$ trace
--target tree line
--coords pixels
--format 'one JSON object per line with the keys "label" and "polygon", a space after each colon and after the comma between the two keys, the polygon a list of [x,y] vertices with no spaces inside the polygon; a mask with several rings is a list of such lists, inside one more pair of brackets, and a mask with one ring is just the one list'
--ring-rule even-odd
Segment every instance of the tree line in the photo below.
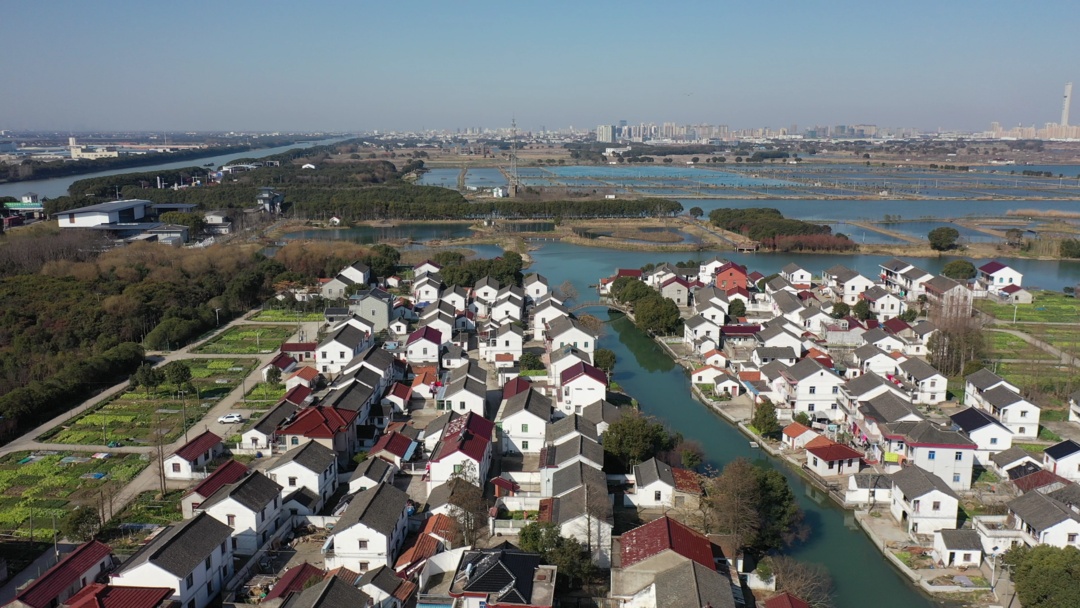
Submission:
{"label": "tree line", "polygon": [[846,236],[841,234],[833,235],[829,226],[784,217],[779,210],[770,208],[723,208],[710,211],[709,218],[711,223],[726,230],[738,233],[760,242],[768,248],[784,251],[801,250],[853,250],[858,246]]}
{"label": "tree line", "polygon": [[618,302],[630,305],[633,310],[636,326],[643,331],[662,334],[671,334],[677,331],[682,325],[682,321],[678,307],[674,301],[664,297],[656,290],[639,280],[629,277],[620,277],[611,284],[610,294]]}

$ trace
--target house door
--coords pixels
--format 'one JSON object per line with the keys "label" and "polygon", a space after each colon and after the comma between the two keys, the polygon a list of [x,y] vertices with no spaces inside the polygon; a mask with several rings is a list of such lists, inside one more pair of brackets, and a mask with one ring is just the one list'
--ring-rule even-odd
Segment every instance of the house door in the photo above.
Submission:
{"label": "house door", "polygon": [[952,566],[955,562],[955,552],[949,552],[948,566]]}

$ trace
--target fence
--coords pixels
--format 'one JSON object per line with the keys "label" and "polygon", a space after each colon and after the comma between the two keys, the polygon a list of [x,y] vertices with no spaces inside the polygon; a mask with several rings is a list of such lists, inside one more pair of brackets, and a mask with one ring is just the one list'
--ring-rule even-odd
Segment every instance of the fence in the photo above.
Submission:
{"label": "fence", "polygon": [[226,595],[233,593],[246,581],[253,575],[260,562],[276,547],[283,538],[292,533],[295,523],[295,518],[287,516],[281,526],[257,552],[253,554],[244,566],[237,570],[233,577],[226,583],[225,588]]}
{"label": "fence", "polygon": [[511,520],[495,519],[490,521],[491,525],[492,534],[500,533],[504,534],[517,535],[521,529],[531,522],[523,520]]}

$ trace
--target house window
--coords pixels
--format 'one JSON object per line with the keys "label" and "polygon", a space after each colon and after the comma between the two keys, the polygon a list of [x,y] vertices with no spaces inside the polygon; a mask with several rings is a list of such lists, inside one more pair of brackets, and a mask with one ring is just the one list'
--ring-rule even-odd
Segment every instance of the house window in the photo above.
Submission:
{"label": "house window", "polygon": [[323,359],[327,359],[328,357],[328,352],[326,351],[322,351],[321,354],[321,356]]}
{"label": "house window", "polygon": [[179,463],[172,463],[172,472],[176,473],[180,473],[181,468]]}
{"label": "house window", "polygon": [[359,562],[359,571],[362,572],[367,572],[369,568],[369,562]]}
{"label": "house window", "polygon": [[213,594],[213,581],[208,579],[206,587],[208,596]]}
{"label": "house window", "polygon": [[466,408],[466,403],[463,401],[462,400],[459,404],[459,409],[461,410],[465,410]]}
{"label": "house window", "polygon": [[828,464],[828,469],[833,471],[835,464],[833,461],[829,461]]}
{"label": "house window", "polygon": [[339,351],[339,357],[340,359],[344,359],[345,357],[345,352],[343,351]]}
{"label": "house window", "polygon": [[817,457],[813,457],[813,465],[816,466],[819,464],[818,458]]}
{"label": "house window", "polygon": [[194,584],[193,573],[189,573],[186,578],[185,580],[186,588],[190,589],[193,585]]}
{"label": "house window", "polygon": [[1072,533],[1068,534],[1067,542],[1072,544],[1076,542],[1077,538],[1077,534],[1075,533]]}
{"label": "house window", "polygon": [[297,436],[293,436],[290,441],[291,445],[299,445],[299,439]]}
{"label": "house window", "polygon": [[662,492],[660,491],[654,491],[654,501],[658,502],[662,500]]}
{"label": "house window", "polygon": [[328,367],[327,365],[323,365],[322,368],[322,372],[326,373],[327,371],[328,373]]}
{"label": "house window", "polygon": [[235,515],[231,514],[227,514],[226,516],[227,520],[227,525],[232,526],[230,527],[235,527],[235,519],[236,519]]}
{"label": "house window", "polygon": [[815,410],[815,404],[809,404],[807,407],[807,411],[810,412],[814,412]]}
{"label": "house window", "polygon": [[1028,413],[1027,411],[1021,411],[1020,413],[1020,417],[1022,418],[1026,418]]}
{"label": "house window", "polygon": [[227,545],[226,541],[223,541],[220,546],[220,552],[223,557],[226,551]]}
{"label": "house window", "polygon": [[954,459],[957,461],[962,461],[963,459],[963,452],[961,451],[956,451],[954,455]]}
{"label": "house window", "polygon": [[208,572],[211,568],[212,564],[212,558],[213,557],[209,556],[205,559],[204,565],[205,563],[205,568]]}
{"label": "house window", "polygon": [[961,478],[960,474],[954,474],[953,477],[953,482],[956,483],[960,483],[961,479]]}
{"label": "house window", "polygon": [[929,451],[928,452],[928,460],[935,460],[936,458],[936,452],[937,451],[931,450]]}
{"label": "house window", "polygon": [[1019,427],[1018,432],[1019,434],[1024,435],[1026,434],[1026,427]]}
{"label": "house window", "polygon": [[521,432],[523,433],[527,433],[528,431],[528,424],[522,424],[521,427]]}
{"label": "house window", "polygon": [[941,509],[941,505],[940,501],[934,501],[932,504],[932,511],[940,511]]}
{"label": "house window", "polygon": [[832,392],[835,396],[835,394],[839,394],[839,387],[837,386],[833,386],[832,388]]}
{"label": "house window", "polygon": [[529,445],[528,441],[522,441],[522,450],[527,450],[529,449]]}
{"label": "house window", "polygon": [[816,387],[814,386],[810,386],[809,389],[809,394],[816,394]]}
{"label": "house window", "polygon": [[994,437],[993,437],[991,438],[990,439],[990,445],[996,445],[998,442],[998,438]]}
{"label": "house window", "polygon": [[289,477],[288,480],[288,485],[291,487],[295,487],[297,484],[297,478],[295,477]]}
{"label": "house window", "polygon": [[453,470],[454,474],[460,474],[463,470],[463,465],[461,464],[456,464],[453,466]]}
{"label": "house window", "polygon": [[368,540],[360,539],[362,540],[358,540],[358,547],[360,550],[364,550],[368,549]]}
{"label": "house window", "polygon": [[585,341],[587,342],[583,342],[582,347],[582,348],[587,349],[589,348],[589,342]]}

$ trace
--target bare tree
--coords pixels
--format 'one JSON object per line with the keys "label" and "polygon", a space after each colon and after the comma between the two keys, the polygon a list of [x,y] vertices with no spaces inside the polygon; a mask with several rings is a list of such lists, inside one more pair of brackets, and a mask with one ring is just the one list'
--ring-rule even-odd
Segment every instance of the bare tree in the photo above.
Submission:
{"label": "bare tree", "polygon": [[588,314],[584,314],[577,317],[577,319],[579,324],[591,333],[598,337],[603,333],[605,323],[597,317]]}
{"label": "bare tree", "polygon": [[477,478],[475,463],[470,462],[454,473],[446,483],[450,485],[450,507],[449,514],[454,525],[455,541],[456,545],[474,545],[487,531],[490,505],[484,496],[482,488],[470,481]]}
{"label": "bare tree", "polygon": [[814,608],[827,608],[832,607],[833,581],[830,574],[826,568],[820,564],[812,564],[800,562],[785,556],[772,557],[777,584],[778,591],[785,591],[800,598]]}
{"label": "bare tree", "polygon": [[706,483],[707,507],[711,509],[718,533],[731,535],[737,547],[745,547],[751,543],[760,528],[758,505],[760,497],[760,489],[757,476],[752,465],[748,460],[740,458],[728,463],[719,475],[707,478]]}
{"label": "bare tree", "polygon": [[570,280],[566,280],[555,289],[555,294],[564,301],[578,299],[579,294],[576,288]]}

